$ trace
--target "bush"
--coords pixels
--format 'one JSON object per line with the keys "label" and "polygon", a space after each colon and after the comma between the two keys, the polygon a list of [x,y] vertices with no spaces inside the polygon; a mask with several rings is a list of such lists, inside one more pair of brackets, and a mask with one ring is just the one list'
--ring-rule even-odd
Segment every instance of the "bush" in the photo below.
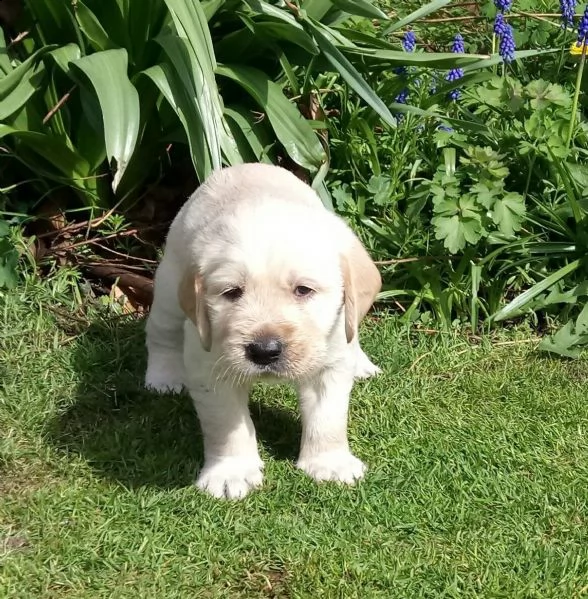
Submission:
{"label": "bush", "polygon": [[[46,202],[73,215],[81,209],[89,227],[117,240],[129,231],[117,215],[145,203],[145,193],[165,177],[177,178],[176,165],[189,157],[197,182],[222,165],[254,160],[277,162],[295,170],[316,188],[325,203],[347,216],[383,265],[386,285],[380,300],[393,302],[410,322],[434,319],[445,327],[470,321],[471,327],[532,313],[545,325],[565,305],[561,318],[571,322],[565,342],[550,340],[550,349],[574,354],[584,335],[581,307],[586,290],[585,243],[587,129],[577,67],[585,56],[567,52],[577,34],[543,17],[533,18],[532,11],[553,12],[560,4],[539,0],[519,0],[521,14],[509,13],[495,24],[495,2],[484,2],[456,21],[448,0],[436,0],[407,15],[368,2],[340,0],[269,3],[262,0],[148,0],[144,2],[29,0],[21,20],[13,25],[15,44],[0,39],[0,134],[3,146],[3,209],[9,223],[25,222],[38,215]],[[12,284],[15,256],[5,226],[0,231],[0,285]],[[457,23],[471,23],[459,36]]]}
{"label": "bush", "polygon": [[[542,19],[537,26],[525,27],[526,41],[543,45],[520,52],[528,58],[472,74],[465,67],[461,78],[455,79],[460,93],[455,101],[447,95],[447,88],[432,93],[433,80],[421,71],[405,73],[407,98],[425,110],[442,104],[447,115],[454,119],[450,127],[439,127],[411,113],[393,133],[373,133],[362,108],[352,101],[331,108],[342,112],[341,122],[332,127],[333,186],[338,208],[354,221],[373,251],[384,260],[386,288],[381,296],[395,302],[408,321],[436,322],[445,327],[469,321],[475,331],[484,315],[486,324],[531,314],[538,325],[550,327],[553,315],[563,322],[570,320],[564,333],[544,341],[542,348],[572,356],[586,339],[581,312],[586,292],[586,180],[587,124],[583,117],[585,102],[576,73],[582,49],[574,44],[577,34]],[[476,20],[475,47],[481,51],[494,45],[491,20],[482,28]],[[482,7],[484,13],[496,15],[494,2]],[[383,77],[374,87],[381,95],[387,84]],[[352,175],[341,165],[352,164]],[[553,5],[542,9],[553,13]]]}
{"label": "bush", "polygon": [[[57,0],[30,0],[21,28],[31,31],[21,44],[2,45],[6,54],[2,84],[1,135],[15,161],[42,177],[36,180],[46,193],[48,185],[70,186],[84,206],[110,207],[115,199],[131,197],[149,174],[162,168],[167,142],[187,143],[198,179],[203,180],[213,168],[246,160],[275,160],[280,152],[315,175],[326,161],[326,153],[312,127],[286,96],[294,95],[307,101],[315,88],[315,77],[328,70],[337,72],[386,124],[395,125],[394,117],[360,74],[366,56],[377,54],[382,44],[374,35],[362,35],[360,46],[351,41],[353,30],[344,27],[352,13],[383,18],[387,16],[368,2],[316,5],[311,3],[303,9],[281,7],[258,0],[243,2],[193,2],[185,0],[148,0],[142,3],[90,0],[67,3]],[[422,63],[470,64],[477,58],[430,55]],[[383,66],[398,63],[400,52],[388,51]],[[264,117],[261,123],[253,117],[254,108]]]}
{"label": "bush", "polygon": [[[114,207],[126,211],[187,152],[200,182],[215,168],[244,161],[284,161],[304,169],[327,204],[332,200],[322,181],[330,163],[319,134],[326,126],[316,103],[316,92],[333,74],[345,83],[378,120],[391,128],[396,122],[389,109],[366,82],[373,59],[381,70],[404,61],[403,53],[377,35],[358,31],[355,15],[389,21],[385,13],[366,1],[307,2],[297,6],[260,0],[233,1],[151,0],[130,3],[117,0],[28,0],[22,17],[13,27],[17,41],[9,44],[0,36],[0,136],[4,149],[2,177],[12,185],[1,206],[14,222],[33,217],[47,198],[61,210],[84,209],[91,218]],[[414,58],[418,64],[452,66],[480,63],[480,57],[432,54]],[[437,1],[387,28],[392,31],[448,1]]]}

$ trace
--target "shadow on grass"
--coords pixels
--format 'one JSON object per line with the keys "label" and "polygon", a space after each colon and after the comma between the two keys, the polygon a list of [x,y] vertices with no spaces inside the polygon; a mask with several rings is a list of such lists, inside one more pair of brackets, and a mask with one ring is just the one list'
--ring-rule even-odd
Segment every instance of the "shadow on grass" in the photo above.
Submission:
{"label": "shadow on grass", "polygon": [[[98,475],[119,482],[128,487],[153,486],[167,489],[184,487],[192,484],[203,457],[202,441],[197,417],[189,395],[160,395],[146,391],[142,386],[146,360],[143,321],[119,318],[112,321],[94,323],[77,339],[73,365],[80,379],[75,402],[57,417],[51,429],[51,440],[62,452],[79,454],[88,462]],[[278,459],[295,459],[300,439],[300,427],[293,413],[281,407],[271,407],[254,396],[250,406],[258,437],[268,454]]]}

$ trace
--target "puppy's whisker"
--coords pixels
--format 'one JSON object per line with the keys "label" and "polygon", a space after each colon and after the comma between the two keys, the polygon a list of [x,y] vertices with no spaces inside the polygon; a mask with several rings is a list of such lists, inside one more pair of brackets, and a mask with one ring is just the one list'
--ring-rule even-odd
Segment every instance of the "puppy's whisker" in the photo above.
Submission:
{"label": "puppy's whisker", "polygon": [[232,384],[236,387],[241,385],[241,383],[242,371],[238,368],[236,363],[231,364],[231,374]]}
{"label": "puppy's whisker", "polygon": [[236,383],[237,386],[240,386],[244,384],[246,379],[246,375],[243,371],[239,372],[238,377]]}
{"label": "puppy's whisker", "polygon": [[223,355],[222,355],[217,358],[217,359],[213,365],[209,374],[209,385],[216,385],[217,375],[222,364],[223,359]]}
{"label": "puppy's whisker", "polygon": [[221,381],[225,383],[226,384],[232,385],[236,374],[235,369],[233,365],[229,363],[223,372],[221,377],[219,377]]}
{"label": "puppy's whisker", "polygon": [[224,380],[229,367],[225,365],[225,367],[223,371],[219,370],[218,375],[215,377],[213,385],[214,385],[214,391],[216,394],[217,388],[217,386],[219,382],[223,382]]}
{"label": "puppy's whisker", "polygon": [[247,376],[245,372],[243,371],[242,366],[239,361],[233,360],[231,367],[231,384],[236,387],[240,387],[245,383]]}
{"label": "puppy's whisker", "polygon": [[214,377],[214,381],[213,383],[216,391],[216,385],[226,379],[228,373],[232,366],[226,355],[221,355],[216,361],[211,370],[211,378]]}
{"label": "puppy's whisker", "polygon": [[213,365],[212,368],[213,372],[216,368],[218,368],[222,361],[224,356],[221,354],[217,359]]}

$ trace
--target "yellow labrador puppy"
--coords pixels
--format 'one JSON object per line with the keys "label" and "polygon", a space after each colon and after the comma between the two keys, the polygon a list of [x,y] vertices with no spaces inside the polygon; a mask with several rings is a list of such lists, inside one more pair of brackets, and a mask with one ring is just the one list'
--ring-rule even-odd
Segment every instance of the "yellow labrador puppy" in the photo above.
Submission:
{"label": "yellow labrador puppy", "polygon": [[366,466],[350,452],[347,435],[348,403],[353,380],[380,372],[359,347],[358,326],[381,288],[380,274],[359,240],[342,220],[326,209],[311,188],[285,169],[265,164],[246,164],[216,171],[194,193],[175,218],[168,235],[165,252],[155,276],[154,301],[147,324],[148,363],[145,386],[161,392],[179,392],[184,385],[191,394],[201,425],[204,442],[204,462],[196,485],[216,497],[240,498],[262,483],[263,464],[259,456],[254,428],[248,409],[248,394],[254,381],[292,382],[298,390],[303,433],[297,466],[317,481],[330,480],[352,484],[363,476]]}

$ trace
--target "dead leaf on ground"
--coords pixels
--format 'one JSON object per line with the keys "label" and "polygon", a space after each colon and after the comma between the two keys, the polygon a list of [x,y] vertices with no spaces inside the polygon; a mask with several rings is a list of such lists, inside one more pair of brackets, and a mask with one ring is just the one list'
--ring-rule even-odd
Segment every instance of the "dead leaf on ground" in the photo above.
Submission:
{"label": "dead leaf on ground", "polygon": [[133,302],[145,308],[149,307],[153,300],[153,280],[145,276],[130,271],[120,266],[104,265],[93,265],[87,267],[90,274],[101,279],[118,280],[117,285],[118,291],[114,293],[123,293],[130,301],[132,295]]}
{"label": "dead leaf on ground", "polygon": [[5,555],[12,552],[27,549],[30,545],[30,544],[27,538],[24,534],[9,534],[5,536],[0,534],[0,556]]}

